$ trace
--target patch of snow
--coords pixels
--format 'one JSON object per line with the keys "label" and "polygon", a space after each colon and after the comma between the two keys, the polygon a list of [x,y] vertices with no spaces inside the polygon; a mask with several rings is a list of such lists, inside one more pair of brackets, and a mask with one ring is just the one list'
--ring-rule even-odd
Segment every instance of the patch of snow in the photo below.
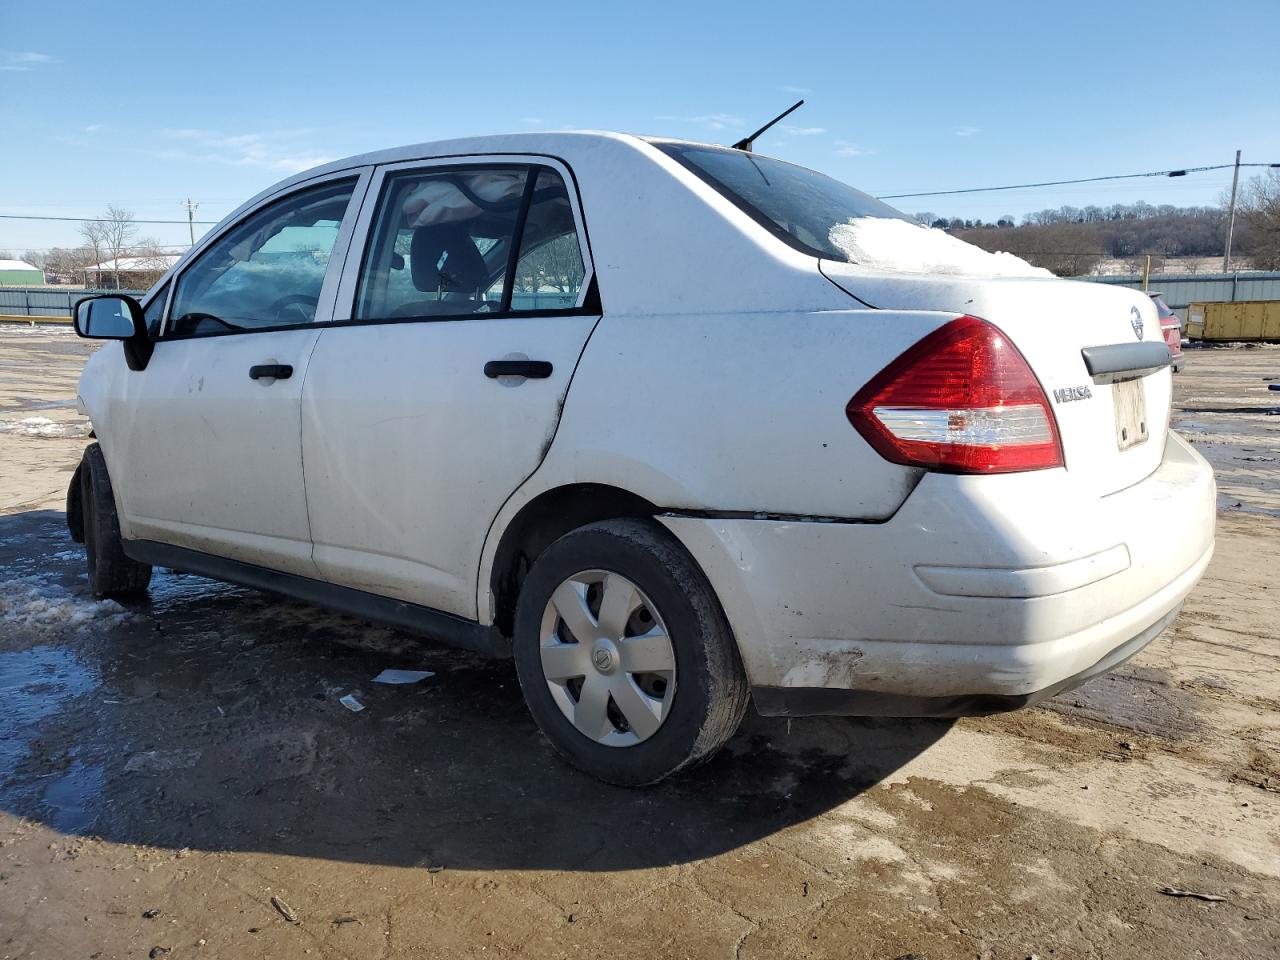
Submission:
{"label": "patch of snow", "polygon": [[46,417],[35,416],[18,420],[0,419],[0,434],[13,434],[32,437],[54,438],[87,437],[91,428],[87,421],[55,421]]}
{"label": "patch of snow", "polygon": [[92,625],[117,626],[130,615],[121,605],[112,600],[96,600],[72,592],[42,576],[29,576],[0,581],[0,625],[15,625],[32,629],[55,630],[79,630]]}
{"label": "patch of snow", "polygon": [[1004,252],[992,253],[954,237],[942,230],[894,218],[862,217],[831,227],[829,240],[848,255],[853,263],[864,268],[893,273],[977,277],[1054,277],[1049,270],[1034,266],[1012,254]]}

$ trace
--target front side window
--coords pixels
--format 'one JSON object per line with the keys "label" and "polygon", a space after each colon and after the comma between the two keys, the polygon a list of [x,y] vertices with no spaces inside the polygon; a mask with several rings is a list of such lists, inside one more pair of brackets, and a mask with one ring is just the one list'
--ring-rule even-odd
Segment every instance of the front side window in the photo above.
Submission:
{"label": "front side window", "polygon": [[152,299],[144,311],[148,334],[153,339],[159,336],[163,319],[165,305],[168,298],[169,288],[167,283]]}
{"label": "front side window", "polygon": [[576,307],[585,273],[572,206],[562,177],[548,168],[459,166],[426,168],[389,175],[383,189],[362,274],[355,319],[382,320],[445,317],[566,309]]}
{"label": "front side window", "polygon": [[908,219],[902,212],[850,186],[812,170],[785,162],[735,149],[670,142],[654,142],[655,146],[682,164],[786,242],[812,255],[847,262],[853,259],[847,244],[838,243],[842,226],[868,218]]}
{"label": "front side window", "polygon": [[353,179],[301,191],[258,211],[218,240],[179,276],[174,296],[168,333],[179,336],[196,336],[313,324],[325,274],[356,183]]}

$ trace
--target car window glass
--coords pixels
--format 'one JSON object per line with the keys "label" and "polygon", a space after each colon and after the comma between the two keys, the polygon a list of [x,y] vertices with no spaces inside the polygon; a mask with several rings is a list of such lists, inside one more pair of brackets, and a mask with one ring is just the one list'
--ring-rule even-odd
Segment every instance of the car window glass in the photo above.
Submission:
{"label": "car window glass", "polygon": [[511,310],[570,309],[575,306],[584,280],[585,272],[571,203],[563,180],[556,172],[543,168],[538,174],[524,226],[511,296]]}
{"label": "car window glass", "polygon": [[354,180],[328,184],[294,194],[255,213],[206,249],[177,280],[169,333],[187,336],[312,324],[327,268],[354,188]]}
{"label": "car window glass", "polygon": [[869,195],[815,171],[789,163],[739,150],[711,146],[658,142],[656,146],[685,166],[727,198],[792,246],[816,256],[849,262],[850,253],[832,239],[832,228],[863,218],[908,219],[901,212]]}
{"label": "car window glass", "polygon": [[383,190],[363,268],[356,313],[356,319],[397,319],[491,313],[502,309],[509,256],[524,196],[527,171],[521,168],[457,167],[410,171],[389,176]]}
{"label": "car window glass", "polygon": [[164,310],[169,291],[169,285],[167,284],[155,296],[144,310],[144,314],[148,335],[153,338],[159,335],[163,318]]}

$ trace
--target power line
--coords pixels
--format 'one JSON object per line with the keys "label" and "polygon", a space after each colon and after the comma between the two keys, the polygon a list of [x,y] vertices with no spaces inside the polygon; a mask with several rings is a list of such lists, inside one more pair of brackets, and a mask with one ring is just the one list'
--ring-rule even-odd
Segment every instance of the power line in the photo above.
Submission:
{"label": "power line", "polygon": [[[73,249],[88,245],[81,242],[77,242],[69,244],[54,244],[50,246],[40,246],[6,240],[0,240],[0,248],[9,249],[17,248],[46,251],[54,249]],[[122,245],[119,249],[125,250],[136,249],[170,249],[186,251],[191,245],[183,242],[163,243],[139,242]]]}
{"label": "power line", "polygon": [[[1175,178],[1195,173],[1234,168],[1237,164],[1220,164],[1204,166],[1119,175],[1112,175],[1073,179],[934,191],[924,191],[876,196],[880,200],[953,195],[1082,184],[1133,179],[1162,177]],[[0,219],[38,221],[91,222],[103,219],[95,216],[76,217],[64,216],[0,214]],[[153,225],[216,225],[219,221],[203,221],[190,219],[132,219],[131,223]],[[1280,163],[1241,163],[1238,167],[1263,168],[1280,168]],[[192,204],[189,199],[185,204],[189,210]]]}
{"label": "power line", "polygon": [[[905,193],[892,195],[879,195],[878,200],[964,194],[1089,183],[1130,179],[1162,177],[1180,177],[1194,173],[1233,168],[1236,164],[1220,164],[1207,166],[1122,175],[1113,175],[1065,180],[937,191]],[[1239,165],[1243,167],[1280,167],[1280,163],[1252,163]]]}
{"label": "power line", "polygon": [[[104,219],[96,216],[81,217],[55,216],[22,215],[0,214],[0,219],[19,220],[86,222],[96,222]],[[197,225],[215,225],[221,221],[175,220],[139,219],[130,219],[129,223],[140,224],[161,224],[186,225],[190,222]]]}

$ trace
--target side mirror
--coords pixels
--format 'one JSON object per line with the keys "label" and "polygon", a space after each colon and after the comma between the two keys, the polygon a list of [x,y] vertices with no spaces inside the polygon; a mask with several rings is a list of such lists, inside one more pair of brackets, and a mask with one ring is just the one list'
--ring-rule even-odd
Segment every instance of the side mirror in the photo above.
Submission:
{"label": "side mirror", "polygon": [[141,305],[130,296],[115,294],[88,296],[76,302],[73,308],[74,327],[78,335],[85,338],[122,341],[128,366],[136,371],[145,369],[155,348],[147,332],[146,321]]}
{"label": "side mirror", "polygon": [[133,298],[122,295],[97,295],[78,300],[73,309],[76,333],[83,338],[100,339],[126,340],[141,334],[145,335],[145,321],[141,307]]}

